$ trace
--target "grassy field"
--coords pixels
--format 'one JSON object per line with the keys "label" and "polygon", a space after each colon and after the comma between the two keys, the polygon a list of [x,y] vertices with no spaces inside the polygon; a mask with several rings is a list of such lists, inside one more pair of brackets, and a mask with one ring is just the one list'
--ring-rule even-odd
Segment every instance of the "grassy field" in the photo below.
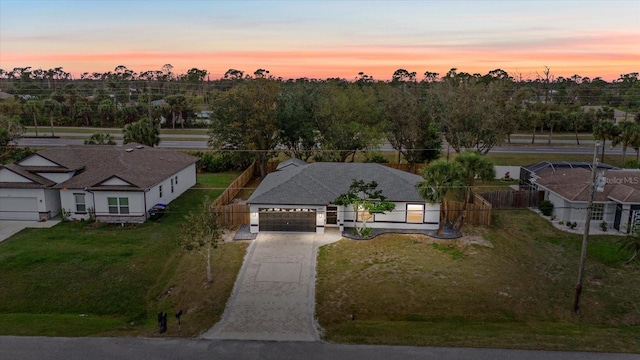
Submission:
{"label": "grassy field", "polygon": [[552,227],[546,220],[527,210],[495,211],[494,224],[491,228],[470,227],[465,230],[469,237],[454,241],[434,241],[428,237],[415,235],[385,235],[370,241],[343,240],[320,249],[318,261],[317,302],[316,313],[328,341],[354,343],[415,345],[629,352],[640,352],[640,287],[637,280],[640,273],[638,265],[624,265],[629,254],[618,252],[612,237],[592,236],[589,249],[581,311],[579,317],[571,311],[579,256],[581,237],[564,233]]}
{"label": "grassy field", "polygon": [[[157,333],[157,312],[166,311],[169,315],[169,336],[194,336],[211,327],[221,315],[246,251],[247,243],[223,243],[214,251],[212,261],[214,282],[207,284],[203,258],[197,254],[180,252],[177,241],[181,235],[180,225],[185,214],[207,195],[215,197],[223,191],[209,189],[212,184],[221,187],[237,177],[238,173],[198,175],[198,185],[170,204],[167,215],[158,221],[150,221],[144,224],[124,227],[80,222],[59,224],[51,229],[26,229],[0,244],[0,335],[89,336],[125,335],[132,336],[151,336]],[[179,309],[183,309],[182,328],[179,333],[173,315]]]}

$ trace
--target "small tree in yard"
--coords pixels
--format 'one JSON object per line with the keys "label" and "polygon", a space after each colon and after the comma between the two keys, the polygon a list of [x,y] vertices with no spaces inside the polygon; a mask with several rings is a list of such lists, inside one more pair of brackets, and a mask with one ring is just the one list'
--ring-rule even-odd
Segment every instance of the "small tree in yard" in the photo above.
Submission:
{"label": "small tree in yard", "polygon": [[[354,210],[353,222],[356,233],[360,236],[368,236],[368,231],[366,227],[366,223],[370,215],[379,214],[383,214],[388,211],[392,211],[395,207],[394,203],[389,201],[382,195],[381,190],[377,190],[378,184],[374,181],[366,183],[362,180],[356,180],[354,179],[347,193],[342,194],[334,200],[334,204],[343,206],[352,205]],[[358,227],[358,214],[362,214],[361,219],[361,225]]]}
{"label": "small tree in yard", "polygon": [[218,243],[221,238],[222,230],[218,220],[218,212],[213,206],[213,201],[206,196],[202,203],[195,212],[191,212],[185,216],[185,221],[182,226],[184,231],[180,244],[182,249],[189,252],[194,251],[200,253],[205,259],[206,263],[207,281],[210,283],[213,279],[211,271],[211,250],[217,247]]}

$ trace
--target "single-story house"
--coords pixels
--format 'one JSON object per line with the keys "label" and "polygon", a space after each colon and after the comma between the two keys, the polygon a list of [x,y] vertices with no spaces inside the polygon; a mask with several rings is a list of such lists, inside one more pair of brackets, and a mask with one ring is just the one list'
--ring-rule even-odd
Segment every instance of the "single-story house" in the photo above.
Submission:
{"label": "single-story house", "polygon": [[198,158],[180,152],[134,144],[127,144],[122,146],[99,145],[67,146],[42,150],[14,164],[8,164],[0,167],[0,220],[46,220],[59,215],[62,210],[68,218],[76,220],[88,219],[92,213],[99,222],[142,223],[148,218],[150,209],[157,204],[168,204],[196,183],[196,163]]}
{"label": "single-story house", "polygon": [[[537,190],[537,179],[543,174],[558,171],[562,171],[566,169],[581,168],[591,170],[592,166],[592,162],[580,162],[558,161],[551,162],[549,161],[542,161],[540,162],[520,167],[519,174],[519,186],[521,190]],[[599,163],[596,167],[600,170],[614,170],[619,168],[603,163]]]}
{"label": "single-story house", "polygon": [[[268,174],[247,201],[250,207],[250,232],[255,233],[262,231],[284,231],[324,233],[325,227],[336,227],[342,231],[346,227],[352,227],[354,219],[359,223],[366,218],[367,227],[376,228],[436,230],[439,223],[439,204],[430,204],[420,197],[415,186],[424,179],[420,176],[374,163],[332,163],[324,162],[308,163],[295,159],[290,159],[280,164],[275,172]],[[354,211],[353,206],[342,206],[332,204],[338,196],[348,191],[353,180],[376,181],[381,192],[388,200],[395,203],[395,210],[382,214],[369,214],[364,211]]]}
{"label": "single-story house", "polygon": [[[591,217],[591,226],[597,229],[604,220],[608,227],[623,232],[627,232],[635,225],[640,225],[640,170],[633,170],[629,169],[615,170],[598,170],[597,189],[595,193]],[[587,207],[589,200],[592,174],[590,170],[583,168],[574,168],[570,169],[561,169],[554,172],[548,172],[540,175],[536,182],[539,189],[545,191],[545,198],[554,204],[553,214],[559,220],[565,222],[576,222],[579,227],[584,227]]]}

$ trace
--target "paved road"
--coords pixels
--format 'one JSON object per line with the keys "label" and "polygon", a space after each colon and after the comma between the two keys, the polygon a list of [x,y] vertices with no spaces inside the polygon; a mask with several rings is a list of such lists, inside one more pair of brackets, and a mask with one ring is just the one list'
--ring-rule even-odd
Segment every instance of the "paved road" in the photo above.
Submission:
{"label": "paved road", "polygon": [[0,337],[0,360],[88,360],[143,360],[188,359],[192,360],[261,359],[292,359],[371,360],[413,359],[436,360],[499,360],[503,359],[534,360],[638,360],[638,354],[589,353],[491,349],[416,347],[332,344],[321,342],[232,341],[226,340],[183,339],[103,338],[61,338],[39,337],[14,337]]}
{"label": "paved road", "polygon": [[342,234],[336,229],[327,229],[327,234],[293,233],[260,233],[250,246],[222,320],[201,337],[209,339],[262,340],[293,341],[318,341],[319,337],[314,321],[315,291],[315,270],[317,249],[321,246],[339,240]]}
{"label": "paved road", "polygon": [[[550,146],[545,144],[537,144],[534,146],[524,144],[520,145],[507,145],[493,148],[490,153],[538,153],[561,154],[593,154],[593,146],[559,145]],[[18,145],[22,146],[37,147],[51,147],[71,145],[82,145],[84,141],[80,139],[48,138],[23,138],[18,140]],[[162,148],[195,149],[208,149],[206,140],[171,140],[171,136],[162,140],[158,146]],[[608,144],[604,154],[622,154],[622,147],[610,148]],[[380,147],[380,151],[395,151],[387,144]],[[632,157],[636,154],[632,149],[628,149],[627,155]],[[117,144],[121,144],[121,140],[116,140]],[[443,151],[447,151],[446,146]],[[451,149],[452,154],[455,151]]]}

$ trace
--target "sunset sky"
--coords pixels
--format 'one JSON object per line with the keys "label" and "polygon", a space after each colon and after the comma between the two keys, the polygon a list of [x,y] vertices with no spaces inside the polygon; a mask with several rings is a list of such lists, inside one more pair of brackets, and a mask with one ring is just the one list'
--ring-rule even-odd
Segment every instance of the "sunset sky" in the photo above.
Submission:
{"label": "sunset sky", "polygon": [[0,68],[10,70],[16,67],[51,68],[60,67],[77,77],[83,72],[106,72],[122,64],[135,71],[158,70],[165,64],[173,64],[175,73],[183,73],[194,67],[208,70],[212,79],[221,77],[230,67],[250,74],[259,68],[268,69],[273,76],[286,78],[319,78],[338,77],[353,79],[361,71],[377,79],[387,80],[398,67],[417,72],[419,79],[426,70],[444,75],[451,67],[466,72],[484,74],[497,68],[532,79],[547,66],[555,76],[579,75],[614,80],[621,74],[640,71],[640,0],[608,1],[542,1],[538,0],[470,1],[202,1],[54,0],[0,0]]}

